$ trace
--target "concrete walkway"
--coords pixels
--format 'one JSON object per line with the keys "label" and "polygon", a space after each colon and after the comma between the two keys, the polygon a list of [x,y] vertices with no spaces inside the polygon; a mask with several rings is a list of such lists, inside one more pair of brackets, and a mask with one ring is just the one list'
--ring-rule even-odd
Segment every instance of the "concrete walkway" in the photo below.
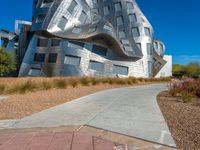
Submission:
{"label": "concrete walkway", "polygon": [[24,128],[47,127],[56,127],[74,125],[78,125],[82,126],[86,125],[101,129],[102,129],[125,135],[142,139],[165,145],[171,146],[175,146],[175,144],[166,123],[158,106],[156,99],[156,95],[161,91],[166,89],[166,84],[155,84],[153,85],[149,85],[117,89],[108,90],[100,92],[87,96],[78,99],[35,114],[25,118],[15,123],[11,128]]}

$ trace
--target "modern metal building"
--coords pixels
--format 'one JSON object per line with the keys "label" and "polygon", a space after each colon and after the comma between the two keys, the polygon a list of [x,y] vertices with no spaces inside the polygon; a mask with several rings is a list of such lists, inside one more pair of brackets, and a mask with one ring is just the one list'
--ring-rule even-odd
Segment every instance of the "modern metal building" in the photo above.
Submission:
{"label": "modern metal building", "polygon": [[141,77],[155,77],[161,69],[167,62],[163,59],[165,48],[164,44],[160,41],[154,38],[154,32],[151,25],[140,9],[135,0],[34,0],[33,9],[33,17],[32,24],[25,22],[21,22],[23,26],[20,32],[17,28],[18,42],[18,47],[17,49],[20,61],[19,62],[20,65],[19,76],[119,76],[126,77],[130,76]]}

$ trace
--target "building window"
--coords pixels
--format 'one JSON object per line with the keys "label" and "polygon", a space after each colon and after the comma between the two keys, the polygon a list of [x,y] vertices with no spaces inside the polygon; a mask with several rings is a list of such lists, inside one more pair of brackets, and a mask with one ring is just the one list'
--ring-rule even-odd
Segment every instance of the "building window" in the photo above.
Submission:
{"label": "building window", "polygon": [[36,23],[40,23],[44,22],[44,20],[46,16],[46,14],[41,14],[37,16]]}
{"label": "building window", "polygon": [[133,6],[131,2],[127,2],[127,10],[129,11],[133,10]]}
{"label": "building window", "polygon": [[65,57],[64,64],[72,65],[77,66],[81,65],[80,64],[81,58],[77,56],[66,55]]}
{"label": "building window", "polygon": [[83,23],[85,23],[87,18],[87,15],[83,10],[81,14],[79,17],[79,21]]}
{"label": "building window", "polygon": [[102,56],[106,56],[107,54],[107,48],[101,47],[102,46],[93,45],[92,52],[94,53]]}
{"label": "building window", "polygon": [[35,53],[34,60],[34,61],[39,62],[44,62],[45,60],[45,54],[43,53]]}
{"label": "building window", "polygon": [[145,31],[145,35],[147,36],[151,36],[150,29],[145,27],[144,29]]}
{"label": "building window", "polygon": [[162,64],[160,62],[156,62],[155,65],[155,69],[159,70]]}
{"label": "building window", "polygon": [[81,32],[81,28],[77,27],[74,27],[72,31],[74,33],[79,34]]}
{"label": "building window", "polygon": [[77,2],[74,0],[72,0],[72,1],[69,7],[68,8],[68,12],[72,14],[73,14],[73,12],[76,6],[77,6]]}
{"label": "building window", "polygon": [[56,63],[57,59],[57,53],[50,53],[49,55],[48,62],[51,63]]}
{"label": "building window", "polygon": [[45,4],[51,3],[55,0],[43,0],[44,5]]}
{"label": "building window", "polygon": [[68,21],[68,19],[63,16],[62,16],[57,26],[62,30],[64,30]]}
{"label": "building window", "polygon": [[52,39],[51,47],[52,46],[60,46],[60,42],[62,42],[58,39]]}
{"label": "building window", "polygon": [[130,14],[129,17],[130,22],[136,22],[137,20],[136,15],[134,14]]}
{"label": "building window", "polygon": [[142,50],[141,43],[136,43],[138,48],[141,50]]}
{"label": "building window", "polygon": [[35,68],[31,68],[28,73],[29,76],[40,76],[41,72],[41,69]]}
{"label": "building window", "polygon": [[119,75],[117,74],[122,75],[128,75],[129,69],[128,67],[124,66],[117,65],[113,65],[113,73]]}
{"label": "building window", "polygon": [[121,3],[116,3],[114,4],[115,10],[115,12],[121,11],[122,10]]}
{"label": "building window", "polygon": [[103,63],[91,60],[90,59],[89,65],[89,69],[91,69],[99,72],[103,72],[104,70],[104,64]]}
{"label": "building window", "polygon": [[83,42],[73,41],[69,41],[68,46],[69,47],[78,48],[79,49],[83,49],[84,45],[84,43]]}
{"label": "building window", "polygon": [[37,42],[37,46],[40,47],[47,47],[48,45],[48,39],[38,39]]}
{"label": "building window", "polygon": [[117,17],[117,24],[118,26],[123,25],[123,17],[121,16],[119,17]]}
{"label": "building window", "polygon": [[152,75],[152,61],[148,61],[148,69],[149,75]]}
{"label": "building window", "polygon": [[124,31],[121,31],[120,30],[119,35],[120,40],[121,38],[125,38],[126,36]]}
{"label": "building window", "polygon": [[104,15],[109,15],[110,13],[109,7],[107,6],[105,7],[104,7],[103,11],[104,9]]}
{"label": "building window", "polygon": [[132,27],[132,33],[133,37],[139,37],[140,35],[138,27],[134,27],[133,29]]}
{"label": "building window", "polygon": [[147,44],[147,55],[152,56],[153,54],[152,44],[148,43]]}

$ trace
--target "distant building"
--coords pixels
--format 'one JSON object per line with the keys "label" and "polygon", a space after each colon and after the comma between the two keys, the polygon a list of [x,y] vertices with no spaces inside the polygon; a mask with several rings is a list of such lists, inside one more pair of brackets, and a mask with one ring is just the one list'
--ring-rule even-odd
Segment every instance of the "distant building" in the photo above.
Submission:
{"label": "distant building", "polygon": [[165,77],[171,77],[172,75],[172,56],[168,55],[164,55],[164,60],[167,62],[164,66],[158,73],[156,76],[156,78]]}
{"label": "distant building", "polygon": [[163,59],[165,48],[164,44],[160,40],[155,40],[152,26],[142,12],[134,0],[104,0],[100,1],[88,0],[82,1],[84,0],[34,0],[33,17],[32,23],[24,22],[20,22],[22,28],[18,29],[18,24],[14,33],[16,40],[18,61],[19,67],[19,77],[26,76],[114,76],[127,77],[131,76],[140,77],[155,77],[167,62]]}

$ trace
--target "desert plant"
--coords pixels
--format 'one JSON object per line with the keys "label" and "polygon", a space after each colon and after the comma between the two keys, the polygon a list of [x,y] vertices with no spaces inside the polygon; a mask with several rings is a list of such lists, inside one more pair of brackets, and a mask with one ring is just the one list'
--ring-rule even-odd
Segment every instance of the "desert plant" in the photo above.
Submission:
{"label": "desert plant", "polygon": [[21,85],[22,86],[14,87],[15,88],[14,91],[18,91],[20,93],[25,93],[30,92],[37,88],[37,86],[30,80],[28,80],[28,81]]}
{"label": "desert plant", "polygon": [[185,92],[184,91],[181,95],[182,100],[184,103],[188,103],[192,101],[192,94]]}
{"label": "desert plant", "polygon": [[179,90],[175,89],[170,89],[169,92],[170,95],[173,96],[177,96],[177,95],[179,92]]}
{"label": "desert plant", "polygon": [[69,85],[73,87],[73,88],[77,87],[79,83],[78,79],[74,78],[70,78],[68,81]]}
{"label": "desert plant", "polygon": [[52,86],[51,82],[47,82],[45,81],[43,82],[42,82],[40,86],[42,90],[45,89],[43,90],[48,90],[52,88]]}
{"label": "desert plant", "polygon": [[83,86],[89,86],[90,84],[90,79],[87,77],[84,77],[80,78],[80,84]]}
{"label": "desert plant", "polygon": [[63,79],[55,79],[53,82],[54,87],[60,89],[65,89],[67,86],[67,84],[65,80]]}

